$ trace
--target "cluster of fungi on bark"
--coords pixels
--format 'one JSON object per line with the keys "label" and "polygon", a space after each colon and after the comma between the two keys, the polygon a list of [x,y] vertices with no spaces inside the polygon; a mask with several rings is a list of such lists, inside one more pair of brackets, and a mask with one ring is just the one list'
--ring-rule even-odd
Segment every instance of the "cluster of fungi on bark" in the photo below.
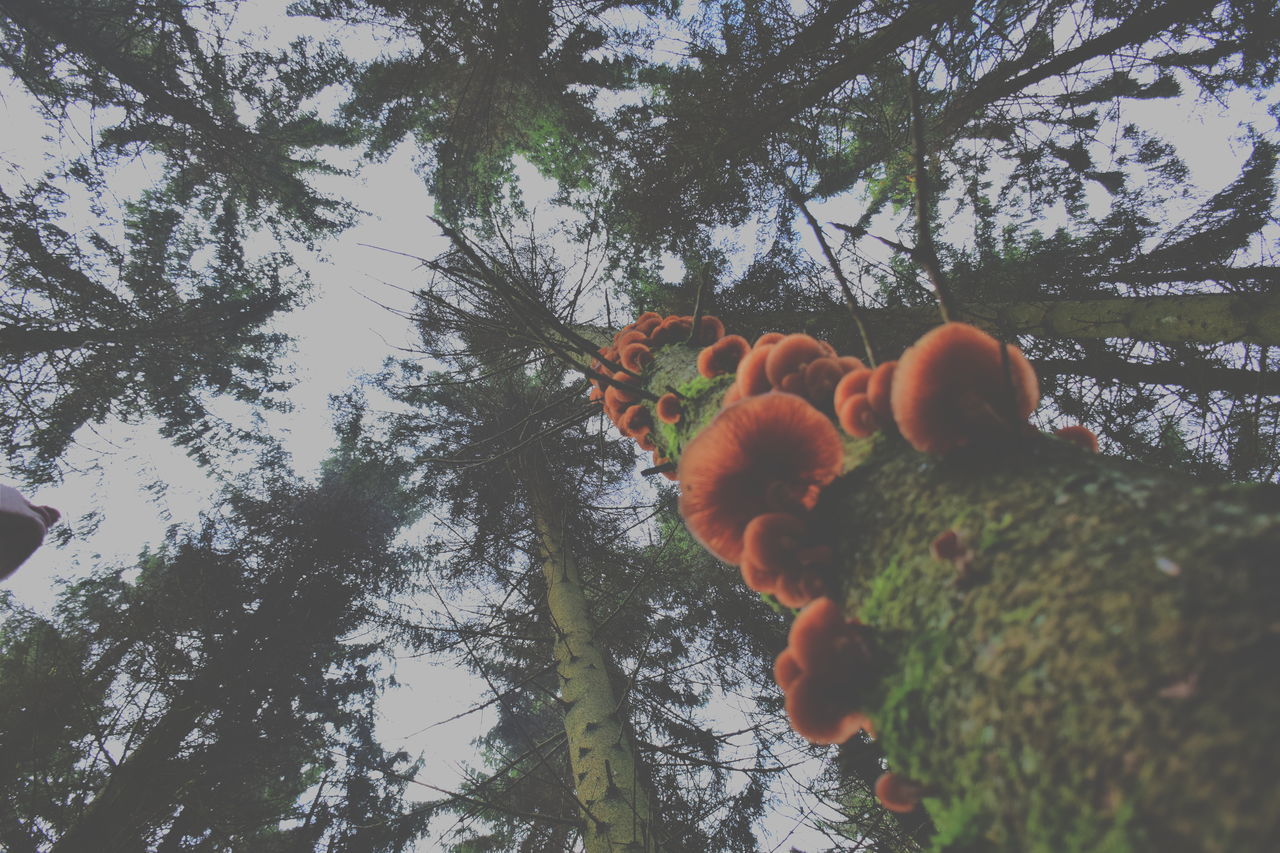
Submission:
{"label": "cluster of fungi on bark", "polygon": [[[873,723],[860,703],[876,673],[872,629],[847,615],[826,592],[834,547],[810,516],[822,490],[846,470],[846,438],[866,439],[880,432],[901,436],[917,451],[940,456],[1036,431],[1027,421],[1039,401],[1038,378],[1022,353],[968,324],[948,321],[925,334],[897,360],[871,367],[806,334],[766,333],[754,343],[726,333],[719,319],[701,316],[696,335],[692,317],[647,313],[619,331],[592,366],[593,397],[620,431],[650,452],[665,476],[680,483],[680,512],[691,533],[716,557],[740,568],[746,586],[798,612],[774,671],[793,730],[815,744],[838,744],[863,730],[874,737]],[[667,425],[681,422],[685,400],[676,388],[642,406],[644,373],[657,349],[672,342],[702,345],[697,361],[700,377],[733,376],[733,383],[722,396],[719,413],[682,448],[675,473],[654,438],[654,416]],[[884,773],[874,790],[884,807],[896,811],[914,810],[925,790],[899,775]],[[963,575],[972,557],[954,531],[943,531],[933,545],[936,558],[952,560]],[[1058,437],[1097,453],[1096,437],[1081,425],[1057,430]]]}

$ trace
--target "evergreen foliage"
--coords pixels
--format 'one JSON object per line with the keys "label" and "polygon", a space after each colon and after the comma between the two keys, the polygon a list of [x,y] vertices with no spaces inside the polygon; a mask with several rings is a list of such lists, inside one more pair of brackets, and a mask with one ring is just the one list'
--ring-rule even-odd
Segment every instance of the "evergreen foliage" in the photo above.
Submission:
{"label": "evergreen foliage", "polygon": [[7,791],[0,828],[5,848],[10,850],[265,849],[405,850],[421,831],[425,814],[403,804],[405,780],[415,768],[406,755],[385,753],[374,738],[374,700],[383,687],[381,643],[365,633],[382,600],[406,589],[409,558],[390,541],[409,516],[393,470],[380,461],[361,458],[349,449],[334,456],[315,485],[301,484],[268,459],[256,481],[228,491],[212,511],[192,527],[176,526],[162,545],[141,555],[137,565],[105,568],[65,589],[53,616],[40,616],[7,598],[0,630],[0,773]]}

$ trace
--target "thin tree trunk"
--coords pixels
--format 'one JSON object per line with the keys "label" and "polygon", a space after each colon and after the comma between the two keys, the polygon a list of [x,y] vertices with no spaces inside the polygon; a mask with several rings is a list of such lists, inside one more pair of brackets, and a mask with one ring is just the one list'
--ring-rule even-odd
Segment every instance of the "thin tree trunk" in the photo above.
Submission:
{"label": "thin tree trunk", "polygon": [[1132,362],[1110,354],[1094,353],[1080,359],[1056,359],[1036,360],[1032,363],[1041,377],[1061,375],[1078,375],[1106,381],[1115,381],[1130,385],[1157,385],[1182,387],[1194,392],[1207,393],[1218,391],[1241,396],[1257,395],[1272,396],[1280,395],[1280,373],[1221,367],[1210,364],[1183,364],[1166,362],[1152,364]]}
{"label": "thin tree trunk", "polygon": [[[1177,296],[1121,297],[1069,300],[1035,300],[981,304],[961,303],[956,310],[961,319],[1007,339],[1025,335],[1049,339],[1080,340],[1120,338],[1159,343],[1252,343],[1280,347],[1280,295],[1223,293]],[[904,346],[941,321],[936,305],[862,310],[867,325],[888,339],[886,354],[894,357]],[[792,312],[766,312],[750,319],[763,330],[800,329],[834,343],[844,351],[856,352],[860,346],[844,314],[834,311],[818,313]]]}
{"label": "thin tree trunk", "polygon": [[539,448],[521,454],[516,464],[529,495],[542,556],[548,606],[557,635],[554,652],[559,675],[571,769],[584,820],[584,843],[588,853],[658,851],[652,800],[629,727],[623,714],[622,699],[614,688],[583,587],[580,569],[564,539],[559,501]]}

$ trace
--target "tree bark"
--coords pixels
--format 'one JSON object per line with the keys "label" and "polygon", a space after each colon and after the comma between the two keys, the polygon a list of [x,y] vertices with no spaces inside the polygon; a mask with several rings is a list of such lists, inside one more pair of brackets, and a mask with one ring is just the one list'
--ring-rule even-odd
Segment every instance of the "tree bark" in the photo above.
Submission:
{"label": "tree bark", "polygon": [[[1207,486],[1170,472],[1096,455],[1039,434],[939,459],[916,452],[894,433],[846,440],[846,473],[824,491],[813,518],[837,550],[830,585],[847,614],[867,624],[876,648],[876,683],[862,699],[893,770],[927,787],[925,803],[938,829],[934,847],[954,851],[1234,851],[1280,849],[1280,631],[1280,490],[1264,485]],[[651,389],[673,387],[684,393],[685,420],[656,430],[663,453],[677,461],[686,442],[714,418],[730,377],[709,380],[696,377],[693,348],[663,347],[645,377]],[[930,544],[938,534],[955,529],[976,555],[963,580],[953,564],[930,557]]]}
{"label": "tree bark", "polygon": [[[1159,343],[1250,343],[1273,346],[1280,345],[1280,296],[1272,294],[1219,293],[1175,296],[1121,297],[1072,300],[1042,300],[981,304],[960,304],[956,310],[960,318],[1004,339],[1025,335],[1050,339],[1093,339],[1120,338]],[[936,305],[862,309],[867,326],[889,338],[886,356],[895,356],[907,345],[941,321]],[[847,316],[838,311],[814,313],[796,312],[769,312],[752,319],[764,330],[790,329],[806,331],[852,353],[860,347]]]}
{"label": "tree bark", "polygon": [[588,853],[659,851],[652,800],[629,726],[623,714],[623,698],[616,693],[583,586],[580,568],[564,540],[557,496],[539,448],[522,453],[516,462],[521,480],[527,488],[541,551],[549,611],[557,634],[554,653],[562,687],[561,692],[571,769],[584,823],[584,844]]}
{"label": "tree bark", "polygon": [[1262,395],[1267,396],[1280,395],[1280,373],[1222,367],[1201,363],[1185,364],[1166,362],[1152,364],[1128,361],[1117,356],[1095,353],[1081,359],[1039,359],[1032,362],[1041,377],[1063,375],[1078,375],[1106,381],[1115,381],[1130,385],[1157,385],[1182,387],[1194,392],[1207,393],[1218,391],[1240,396]]}

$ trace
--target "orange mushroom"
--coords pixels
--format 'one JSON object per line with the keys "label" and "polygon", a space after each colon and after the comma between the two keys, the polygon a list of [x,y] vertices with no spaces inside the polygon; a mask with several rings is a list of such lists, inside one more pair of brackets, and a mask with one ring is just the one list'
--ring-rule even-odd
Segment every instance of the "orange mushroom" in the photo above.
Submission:
{"label": "orange mushroom", "polygon": [[620,331],[615,335],[613,347],[616,352],[622,353],[629,344],[636,343],[644,343],[648,342],[648,338],[646,334],[635,329],[625,329]]}
{"label": "orange mushroom", "polygon": [[[725,336],[725,328],[723,322],[714,316],[707,315],[700,317],[696,342],[704,344],[712,344]],[[692,327],[692,317],[689,323]]]}
{"label": "orange mushroom", "polygon": [[900,358],[893,380],[891,395],[892,413],[903,435],[918,451],[943,454],[964,446],[1009,435],[1022,429],[1039,399],[1038,383],[1031,365],[1018,349],[1002,344],[988,334],[966,323],[950,322],[927,333]]}
{"label": "orange mushroom", "polygon": [[882,423],[892,423],[891,392],[893,379],[896,371],[897,361],[888,361],[880,364],[874,371],[869,379],[866,392],[871,407]]}
{"label": "orange mushroom", "polygon": [[766,374],[773,387],[780,387],[784,376],[797,372],[802,372],[809,363],[826,355],[826,351],[821,343],[809,335],[800,333],[786,336],[775,344],[767,357],[766,366]]}
{"label": "orange mushroom", "polygon": [[682,416],[682,407],[680,399],[675,393],[668,392],[660,397],[655,404],[655,412],[660,420],[665,423],[672,424],[678,423]]}
{"label": "orange mushroom", "polygon": [[808,364],[804,370],[804,396],[821,409],[831,411],[834,389],[851,368],[836,358],[828,356],[816,359]]}
{"label": "orange mushroom", "polygon": [[815,505],[820,491],[840,473],[843,457],[843,445],[835,428],[826,417],[800,397],[778,392],[746,398],[721,411],[686,447],[680,459],[679,476],[681,483],[680,511],[691,532],[714,556],[736,565],[741,558],[744,529],[755,516],[769,512],[803,513]]}
{"label": "orange mushroom", "polygon": [[766,513],[753,518],[744,530],[741,569],[744,581],[753,591],[772,594],[786,607],[801,608],[821,595],[824,587],[819,568],[831,561],[831,548],[812,543],[806,523],[800,518],[789,513]]}
{"label": "orange mushroom", "polygon": [[870,403],[869,395],[864,393],[856,393],[845,399],[837,412],[837,418],[840,425],[845,432],[856,438],[867,438],[882,428],[882,422]]}
{"label": "orange mushroom", "polygon": [[870,673],[871,654],[864,627],[860,623],[845,618],[838,604],[830,598],[819,598],[801,611],[792,624],[786,653],[790,659],[785,664],[775,663],[775,679],[781,669],[788,683],[783,687],[786,697],[786,708],[794,730],[814,743],[825,744],[843,742],[863,728],[870,728],[870,721],[859,708],[860,696]]}
{"label": "orange mushroom", "polygon": [[920,799],[924,792],[921,786],[902,776],[891,772],[885,772],[877,780],[874,787],[874,793],[884,807],[890,811],[901,813],[911,812],[919,805]]}
{"label": "orange mushroom", "polygon": [[843,743],[871,724],[862,712],[849,709],[847,692],[838,681],[805,673],[795,680],[786,692],[785,707],[793,729],[812,743],[822,745]]}
{"label": "orange mushroom", "polygon": [[754,342],[753,349],[761,347],[768,344],[773,344],[782,340],[786,335],[780,332],[770,332],[762,335]]}
{"label": "orange mushroom", "polygon": [[803,671],[793,655],[789,649],[784,649],[775,660],[774,671],[774,676],[776,684],[785,691],[798,678],[802,675]]}
{"label": "orange mushroom", "polygon": [[720,338],[714,343],[702,349],[697,360],[698,373],[705,377],[711,377],[735,371],[739,363],[750,350],[750,346],[746,339],[737,335],[728,335]]}
{"label": "orange mushroom", "polygon": [[767,360],[774,344],[758,345],[740,361],[737,367],[737,375],[736,384],[742,396],[747,397],[766,393],[772,386],[766,372]]}
{"label": "orange mushroom", "polygon": [[661,315],[655,312],[649,311],[643,313],[633,322],[632,327],[647,336],[663,321]]}
{"label": "orange mushroom", "polygon": [[639,405],[628,408],[617,420],[618,428],[624,435],[639,441],[650,433],[652,426],[652,420],[648,409]]}
{"label": "orange mushroom", "polygon": [[846,374],[835,387],[833,394],[833,407],[837,412],[846,400],[854,394],[865,394],[873,371],[864,367],[860,369],[856,369]]}
{"label": "orange mushroom", "polygon": [[692,317],[672,315],[664,319],[660,325],[650,333],[651,343],[655,346],[660,346],[665,344],[682,342],[687,339],[692,328]]}
{"label": "orange mushroom", "polygon": [[1095,434],[1087,428],[1081,425],[1071,425],[1055,430],[1054,435],[1093,453],[1099,453],[1099,445]]}
{"label": "orange mushroom", "polygon": [[652,363],[654,356],[649,346],[642,342],[636,341],[622,345],[620,352],[620,362],[623,367],[636,373],[641,373],[648,364]]}

